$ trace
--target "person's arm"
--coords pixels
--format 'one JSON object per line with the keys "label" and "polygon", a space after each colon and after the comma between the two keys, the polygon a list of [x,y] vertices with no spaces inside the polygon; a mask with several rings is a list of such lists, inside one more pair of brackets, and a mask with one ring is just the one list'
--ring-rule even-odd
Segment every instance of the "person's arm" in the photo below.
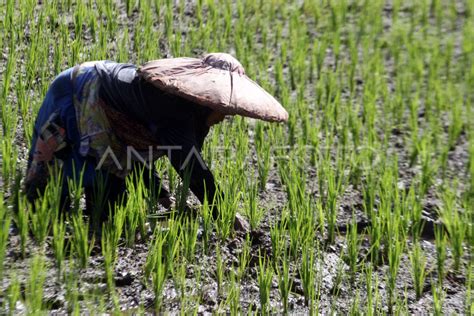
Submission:
{"label": "person's arm", "polygon": [[[189,174],[190,188],[202,204],[206,196],[209,203],[213,203],[215,194],[218,190],[212,173],[203,159],[200,152],[202,141],[197,139],[195,126],[193,120],[187,120],[185,121],[176,121],[175,126],[157,130],[158,136],[161,146],[170,146],[169,155],[170,162],[182,179]],[[217,210],[214,206],[212,215],[217,216]],[[179,149],[175,148],[179,146]]]}

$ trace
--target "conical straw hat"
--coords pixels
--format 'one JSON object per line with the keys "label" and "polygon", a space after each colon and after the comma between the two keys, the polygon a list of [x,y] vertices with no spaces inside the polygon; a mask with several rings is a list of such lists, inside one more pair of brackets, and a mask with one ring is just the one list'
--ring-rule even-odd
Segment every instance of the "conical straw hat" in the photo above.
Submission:
{"label": "conical straw hat", "polygon": [[166,92],[180,96],[186,99],[229,115],[240,115],[267,121],[280,122],[288,121],[288,114],[281,104],[261,87],[245,75],[244,69],[238,60],[228,54],[222,53],[213,53],[205,56],[201,59],[191,58],[175,58],[150,61],[138,69],[138,74],[156,87]]}

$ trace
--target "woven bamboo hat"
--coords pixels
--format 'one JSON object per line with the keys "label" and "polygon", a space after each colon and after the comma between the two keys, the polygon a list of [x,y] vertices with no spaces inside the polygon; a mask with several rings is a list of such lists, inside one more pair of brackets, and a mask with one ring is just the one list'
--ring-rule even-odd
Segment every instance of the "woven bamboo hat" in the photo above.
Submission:
{"label": "woven bamboo hat", "polygon": [[210,53],[201,59],[193,58],[177,58],[154,60],[145,64],[138,69],[138,75],[162,90],[228,115],[239,115],[274,122],[283,122],[288,120],[288,113],[277,100],[256,83],[246,76],[244,69],[238,60],[228,54],[222,53]]}

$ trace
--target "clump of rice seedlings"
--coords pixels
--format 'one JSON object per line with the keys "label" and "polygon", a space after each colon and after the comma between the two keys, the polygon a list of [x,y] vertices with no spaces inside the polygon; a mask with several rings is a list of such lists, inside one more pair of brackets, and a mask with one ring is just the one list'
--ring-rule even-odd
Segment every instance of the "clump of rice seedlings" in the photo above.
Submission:
{"label": "clump of rice seedlings", "polygon": [[417,300],[420,299],[423,292],[424,285],[427,272],[426,269],[426,258],[421,247],[419,243],[414,243],[412,250],[409,255],[411,263],[411,273],[415,290]]}
{"label": "clump of rice seedlings", "polygon": [[44,258],[39,255],[37,255],[32,258],[30,269],[30,274],[26,285],[25,294],[25,300],[27,307],[28,313],[33,314],[40,314],[45,307],[43,304],[44,287],[43,287],[46,276],[45,269],[46,267]]}
{"label": "clump of rice seedlings", "polygon": [[86,268],[92,250],[95,242],[95,238],[93,235],[89,240],[89,223],[84,218],[80,209],[79,212],[72,215],[72,224],[73,232],[71,241],[71,245],[74,252],[77,257],[79,266],[81,268]]}
{"label": "clump of rice seedlings", "polygon": [[322,202],[318,200],[317,199],[315,207],[316,211],[315,210],[316,224],[315,222],[316,227],[315,231],[319,232],[320,236],[325,236],[325,222],[326,224],[325,217],[326,219],[325,214]]}
{"label": "clump of rice seedlings", "polygon": [[262,314],[267,314],[269,311],[270,296],[271,284],[272,286],[273,271],[267,260],[260,254],[259,259],[258,281],[259,289],[260,308]]}
{"label": "clump of rice seedlings", "polygon": [[453,267],[455,271],[459,271],[461,266],[461,261],[464,251],[463,243],[466,235],[466,221],[462,212],[456,206],[456,197],[454,192],[450,189],[446,188],[442,195],[443,206],[439,211],[441,220],[446,228],[448,233],[454,260]]}
{"label": "clump of rice seedlings", "polygon": [[447,237],[443,225],[436,225],[434,232],[435,238],[436,260],[436,264],[439,284],[442,285],[445,274],[446,248],[447,250]]}
{"label": "clump of rice seedlings", "polygon": [[[31,215],[31,220],[30,224],[32,233],[39,245],[43,246],[46,239],[50,231],[51,222],[51,218],[57,218],[60,206],[62,185],[62,179],[61,174],[58,170],[56,165],[51,171],[53,171],[43,194],[35,202],[34,212]],[[27,220],[24,217],[22,221]],[[23,227],[22,229],[27,229]]]}
{"label": "clump of rice seedlings", "polygon": [[[66,291],[65,296],[67,304],[67,309],[70,314],[78,315],[80,310],[79,297],[79,281],[76,274],[71,272],[67,272],[65,279],[65,287]],[[74,271],[73,262],[72,259],[69,263],[69,271]]]}
{"label": "clump of rice seedlings", "polygon": [[36,241],[39,245],[43,245],[49,232],[50,226],[50,219],[52,215],[51,209],[48,202],[48,199],[43,196],[35,201],[35,211],[31,215],[31,219],[30,223],[31,227],[31,231]]}
{"label": "clump of rice seedlings", "polygon": [[143,177],[146,171],[144,166],[142,169],[135,168],[134,172],[126,179],[126,184],[128,196],[124,212],[125,218],[124,227],[126,247],[132,247],[136,241],[137,229],[140,233],[142,241],[147,235],[146,223],[147,207],[149,206],[148,199],[148,191],[144,185]]}
{"label": "clump of rice seedlings", "polygon": [[[345,277],[344,268],[344,263],[342,260],[338,260],[336,268],[336,274],[333,280],[333,287],[331,293],[336,299],[340,294],[341,286],[343,282]],[[341,258],[342,256],[342,249],[341,251]],[[336,300],[332,301],[336,303]]]}
{"label": "clump of rice seedlings", "polygon": [[299,196],[292,204],[295,206],[290,207],[290,211],[288,215],[286,215],[288,219],[286,220],[289,237],[290,237],[289,250],[293,258],[297,258],[299,249],[307,243],[311,243],[314,238],[316,224],[313,209],[313,199],[308,195],[300,191]]}
{"label": "clump of rice seedlings", "polygon": [[6,249],[8,242],[10,223],[11,219],[3,200],[3,194],[0,190],[0,281],[3,277],[3,267]]}
{"label": "clump of rice seedlings", "polygon": [[372,264],[368,263],[365,269],[365,275],[366,287],[365,285],[367,296],[367,301],[364,312],[368,315],[377,315],[381,314],[383,309],[382,306],[382,298],[379,289],[379,281],[378,276],[375,272],[373,268]]}
{"label": "clump of rice seedlings", "polygon": [[131,191],[129,194],[125,208],[124,238],[127,247],[133,247],[136,241],[137,229],[140,227],[144,227],[140,229],[142,236],[145,237],[146,235],[145,223],[146,213],[146,201],[142,196],[138,196],[137,191]]}
{"label": "clump of rice seedlings", "polygon": [[473,289],[474,285],[474,269],[472,261],[470,261],[469,264],[466,281],[466,287],[465,308],[465,313],[468,314],[472,314],[474,311],[474,302],[472,294]]}
{"label": "clump of rice seedlings", "polygon": [[181,244],[183,245],[184,249],[183,248],[184,255],[188,263],[192,263],[194,260],[194,255],[195,255],[197,239],[199,226],[199,221],[188,216],[184,218],[184,221],[181,226],[181,232],[180,236]]}
{"label": "clump of rice seedlings", "polygon": [[407,285],[405,283],[404,294],[403,299],[397,299],[395,308],[394,312],[397,314],[399,314],[404,315],[409,314],[408,301],[408,295],[409,297]]}
{"label": "clump of rice seedlings", "polygon": [[216,199],[219,212],[217,218],[214,222],[216,231],[219,238],[223,241],[230,236],[233,231],[233,226],[235,218],[237,211],[237,206],[240,198],[240,194],[232,195],[227,193],[223,198],[219,193]]}
{"label": "clump of rice seedlings", "polygon": [[257,167],[259,177],[258,188],[261,190],[265,190],[265,189],[269,174],[271,165],[271,145],[269,141],[264,139],[263,128],[263,124],[260,123],[256,125],[255,137],[256,145],[257,163]]}
{"label": "clump of rice seedlings", "polygon": [[[405,204],[404,208],[408,213],[406,217],[411,217],[411,229],[412,237],[416,243],[419,239],[423,229],[422,210],[422,206],[419,199],[416,198],[415,194],[415,190],[413,186],[412,186],[405,200]],[[411,208],[411,212],[409,214],[408,212]]]}
{"label": "clump of rice seedlings", "polygon": [[361,239],[359,237],[357,229],[357,224],[355,215],[353,215],[351,223],[348,230],[346,242],[347,242],[346,255],[351,273],[351,278],[354,279],[358,269],[358,259],[359,251],[361,243]]}
{"label": "clump of rice seedlings", "polygon": [[171,268],[171,272],[174,283],[176,289],[179,290],[180,295],[180,299],[182,308],[185,306],[186,298],[186,274],[187,262],[184,260],[176,260]]}
{"label": "clump of rice seedlings", "polygon": [[351,305],[349,312],[349,315],[360,315],[360,295],[359,290],[357,290],[353,299]]}
{"label": "clump of rice seedlings", "polygon": [[315,282],[316,278],[315,261],[315,256],[314,251],[311,247],[307,247],[303,249],[302,258],[299,269],[299,273],[301,280],[305,300],[305,304],[309,307],[311,314],[313,308],[315,296]]}
{"label": "clump of rice seedlings", "polygon": [[372,264],[377,265],[381,262],[381,256],[380,251],[381,247],[382,233],[383,225],[382,220],[374,211],[371,220],[371,226],[369,230],[371,245],[369,252],[370,258]]}
{"label": "clump of rice seedlings", "polygon": [[67,244],[66,233],[66,223],[64,222],[64,218],[62,215],[57,217],[54,221],[52,226],[53,234],[52,246],[53,250],[54,258],[55,256],[58,272],[58,277],[60,277],[63,267],[63,263],[65,256]]}
{"label": "clump of rice seedlings", "polygon": [[156,255],[159,250],[155,250],[155,247],[161,247],[161,254],[165,255],[165,249],[166,242],[167,232],[158,227],[156,227],[154,232],[152,241],[149,249],[144,267],[144,275],[145,281],[148,285],[148,279],[150,279],[155,268]]}
{"label": "clump of rice seedlings", "polygon": [[126,208],[122,203],[117,203],[114,207],[115,211],[113,212],[113,216],[109,216],[109,221],[102,224],[101,249],[104,260],[104,266],[106,279],[109,290],[112,291],[114,288],[114,283],[113,279],[115,262],[116,262],[117,254],[120,238],[123,232],[123,228],[125,224],[126,216]]}
{"label": "clump of rice seedlings", "polygon": [[422,197],[427,193],[433,182],[438,168],[436,161],[433,161],[432,157],[432,149],[428,147],[429,140],[423,138],[419,145],[420,147],[419,151],[421,162],[421,177],[420,186],[421,186],[420,190]]}
{"label": "clump of rice seedlings", "polygon": [[14,219],[16,226],[17,226],[20,238],[20,248],[23,259],[26,255],[26,244],[28,239],[29,231],[29,215],[31,211],[31,205],[27,201],[25,197],[18,196],[18,210]]}
{"label": "clump of rice seedlings", "polygon": [[245,210],[246,210],[245,214],[249,220],[249,223],[252,230],[255,230],[258,226],[263,218],[265,214],[265,210],[258,205],[258,188],[256,182],[255,184],[251,184],[246,197],[247,203]]}
{"label": "clump of rice seedlings", "polygon": [[101,245],[102,255],[104,259],[104,265],[106,280],[110,291],[114,288],[113,276],[114,272],[115,261],[116,262],[118,242],[120,237],[120,232],[117,233],[112,223],[104,224],[102,228]]}
{"label": "clump of rice seedlings", "polygon": [[[14,175],[17,169],[17,161],[16,157],[18,157],[18,151],[14,143],[13,138],[14,140],[14,135],[5,135],[2,141],[1,153],[2,157],[2,166],[3,178],[5,182],[5,189],[13,185]],[[3,117],[8,117],[15,116],[14,114],[10,114],[6,113]],[[11,122],[13,128],[16,123]]]}
{"label": "clump of rice seedlings", "polygon": [[207,197],[206,197],[203,203],[201,208],[202,222],[202,246],[204,253],[208,253],[210,249],[210,237],[212,233],[213,225],[213,219],[211,207],[209,204]]}
{"label": "clump of rice seedlings", "polygon": [[334,171],[332,166],[330,166],[326,161],[320,168],[321,171],[319,175],[319,179],[326,179],[326,189],[321,190],[321,192],[325,192],[325,198],[323,202],[323,206],[327,213],[326,214],[327,229],[328,235],[327,237],[329,245],[335,242],[336,230],[336,224],[338,205],[338,201],[337,201],[339,193],[342,192],[342,176],[338,176],[337,173],[340,169]]}
{"label": "clump of rice seedlings", "polygon": [[292,275],[290,273],[290,261],[288,257],[287,252],[284,252],[282,258],[276,262],[276,274],[278,278],[278,288],[280,293],[281,301],[283,308],[283,312],[284,314],[288,313],[288,307],[289,295],[292,287],[293,281]]}
{"label": "clump of rice seedlings", "polygon": [[166,234],[164,254],[166,259],[166,267],[167,276],[171,270],[173,262],[176,260],[177,256],[182,245],[179,237],[179,233],[181,226],[179,221],[175,219],[171,219],[168,223],[168,230]]}
{"label": "clump of rice seedlings", "polygon": [[251,256],[250,252],[251,250],[251,243],[250,236],[246,234],[246,240],[243,242],[241,251],[238,256],[239,261],[239,265],[237,271],[237,279],[239,282],[242,280],[246,273],[249,265]]}
{"label": "clump of rice seedlings", "polygon": [[436,283],[432,283],[432,289],[433,309],[433,314],[437,316],[440,315],[444,315],[443,309],[443,305],[446,294],[442,288],[441,286]]}
{"label": "clump of rice seedlings", "polygon": [[286,251],[286,242],[284,232],[286,226],[287,212],[283,211],[280,222],[274,225],[270,229],[270,234],[272,249],[273,257],[275,263],[279,262],[280,258]]}
{"label": "clump of rice seedlings", "polygon": [[68,188],[72,203],[72,212],[74,213],[78,213],[80,209],[80,204],[82,196],[83,196],[84,190],[82,183],[83,183],[83,177],[85,170],[85,164],[77,176],[77,172],[75,168],[75,165],[73,165],[73,177],[71,178],[67,178],[68,186]]}
{"label": "clump of rice seedlings", "polygon": [[400,263],[404,248],[404,239],[398,236],[399,232],[395,230],[394,235],[389,241],[387,245],[388,251],[387,250],[388,258],[388,267],[389,265],[387,281],[388,289],[388,303],[389,311],[391,311],[393,307],[396,302],[396,284]]}
{"label": "clump of rice seedlings", "polygon": [[191,168],[188,168],[184,170],[181,184],[178,186],[176,194],[176,208],[180,213],[184,213],[186,209],[187,205],[187,200],[189,193],[189,189],[191,178]]}
{"label": "clump of rice seedlings", "polygon": [[113,251],[110,246],[108,242],[108,237],[109,236],[105,235],[106,230],[102,231],[101,245],[102,255],[104,259],[104,266],[106,282],[109,289],[111,291],[114,287],[113,276],[114,272],[113,257]]}
{"label": "clump of rice seedlings", "polygon": [[235,272],[231,271],[229,274],[229,292],[227,296],[227,301],[226,305],[228,305],[230,309],[230,313],[233,315],[238,315],[241,311],[241,305],[240,300],[241,292],[240,285],[238,281],[238,277]]}
{"label": "clump of rice seedlings", "polygon": [[215,274],[218,290],[218,295],[221,296],[223,295],[224,275],[224,263],[221,252],[220,247],[220,245],[216,245],[216,269]]}
{"label": "clump of rice seedlings", "polygon": [[155,296],[155,309],[158,313],[161,308],[162,304],[162,296],[166,280],[167,274],[167,269],[163,250],[165,239],[163,238],[159,238],[154,242],[153,253],[153,266],[152,279],[153,289]]}
{"label": "clump of rice seedlings", "polygon": [[21,285],[17,275],[15,275],[17,274],[12,272],[11,280],[7,290],[7,298],[8,298],[5,302],[4,311],[8,311],[8,315],[14,315],[16,308],[16,303],[20,300],[21,296]]}
{"label": "clump of rice seedlings", "polygon": [[375,314],[374,311],[375,310],[374,305],[374,296],[373,275],[373,269],[372,264],[368,263],[365,265],[364,272],[365,278],[366,300],[365,308],[364,313],[365,311],[366,315],[371,316]]}

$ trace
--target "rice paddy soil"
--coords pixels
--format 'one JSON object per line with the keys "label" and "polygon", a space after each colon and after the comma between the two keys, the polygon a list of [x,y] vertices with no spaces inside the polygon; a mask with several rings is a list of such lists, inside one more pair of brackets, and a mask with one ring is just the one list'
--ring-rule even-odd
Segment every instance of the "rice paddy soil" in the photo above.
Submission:
{"label": "rice paddy soil", "polygon": [[[119,245],[114,277],[116,301],[108,294],[108,288],[103,266],[105,262],[101,252],[99,231],[86,269],[78,269],[66,255],[64,267],[75,276],[77,291],[72,295],[65,282],[59,282],[52,249],[47,246],[45,256],[47,264],[43,301],[50,313],[66,313],[72,310],[67,303],[73,295],[77,295],[81,311],[105,310],[110,311],[119,306],[120,310],[129,313],[154,311],[155,295],[144,276],[143,271],[151,244],[150,239],[151,235],[138,237],[136,244],[130,247]],[[349,313],[357,301],[364,307],[367,298],[366,279],[363,271],[357,272],[353,278],[348,275],[349,266],[345,256],[349,226],[354,214],[361,242],[358,257],[360,263],[367,259],[371,246],[368,231],[372,224],[364,209],[364,198],[361,186],[349,184],[338,199],[335,243],[328,243],[326,236],[317,233],[314,242],[318,247],[316,270],[321,281],[318,296],[320,313],[327,314],[333,311],[343,314]],[[182,311],[203,313],[229,312],[228,288],[219,293],[216,276],[217,264],[216,246],[220,249],[226,276],[239,265],[239,255],[244,247],[247,236],[238,231],[222,242],[214,231],[211,235],[209,248],[204,252],[202,240],[203,231],[200,226],[194,260],[185,266],[185,291],[188,298],[186,307],[182,305],[181,292],[172,278],[168,278],[164,286],[162,311],[177,312]],[[448,179],[460,179],[458,190],[462,191],[468,186],[469,142],[468,134],[464,129],[448,153],[446,171],[442,176],[437,173],[421,202],[423,225],[420,242],[426,258],[428,272],[421,297],[415,296],[409,255],[406,251],[402,254],[395,289],[409,313],[424,314],[433,312],[433,297],[431,280],[437,278],[436,266],[435,225],[443,225],[438,217],[438,210],[442,204],[435,188]],[[288,204],[287,192],[279,174],[276,157],[270,169],[265,189],[258,192],[258,205],[266,210],[265,215],[257,228],[249,232],[250,252],[249,269],[240,282],[240,303],[242,312],[259,311],[259,258],[263,254],[273,257],[271,228],[280,222],[282,212]],[[21,293],[24,294],[33,255],[41,250],[32,237],[28,241],[25,259],[21,254],[19,230],[12,224],[10,231],[4,263],[5,276],[0,286],[0,307],[8,300],[7,293],[12,277],[8,272],[15,271],[21,285]],[[398,188],[402,191],[408,191],[421,172],[420,165],[411,163],[411,153],[405,141],[411,133],[401,127],[394,127],[389,136],[385,156],[396,155],[398,159]],[[471,247],[467,244],[459,272],[448,269],[442,287],[444,292],[443,309],[444,314],[464,314],[466,304],[466,289]],[[299,268],[292,259],[289,266],[293,282],[289,299],[289,312],[294,313],[308,313]],[[383,312],[388,312],[387,284],[388,258],[382,258],[381,262],[373,268],[373,277],[378,280],[377,286]],[[317,201],[323,194],[318,185],[318,169],[308,163],[303,166],[306,177],[306,190]],[[127,16],[125,4],[121,3],[118,7],[117,21],[119,30],[126,26],[131,30],[141,17],[137,9]],[[15,139],[18,149],[18,168],[24,171],[28,145],[24,138],[20,119]],[[270,311],[281,313],[282,309],[276,276],[272,281],[270,295]],[[392,4],[389,0],[383,7],[383,27],[386,32],[390,32],[392,25]],[[395,90],[396,83],[390,79],[394,70],[390,59],[384,63],[389,89]],[[159,47],[162,57],[169,57],[173,55],[166,38],[160,38]],[[185,4],[183,13],[187,20],[196,19],[195,3]],[[326,70],[335,68],[335,56],[329,47],[323,66]],[[252,149],[246,161],[253,171],[257,169],[258,158]],[[347,28],[359,23],[358,18],[349,11],[347,18]],[[463,58],[461,48],[456,46],[453,53],[453,64]],[[3,54],[4,58],[0,59],[0,74],[5,71],[8,48],[4,48]],[[27,307],[19,299],[13,313],[26,313]],[[462,24],[455,28],[446,28],[445,32],[458,36],[461,32]],[[253,148],[255,141],[252,130],[254,122],[250,122],[249,147]],[[399,19],[409,19],[409,9],[402,6]],[[72,34],[75,30],[73,17],[67,16],[68,29]],[[356,91],[362,91],[365,83],[362,78],[356,78]],[[424,110],[421,106],[416,116],[419,122],[425,121]],[[453,255],[448,247],[446,266],[452,266]],[[341,91],[342,102],[352,97],[349,91]],[[205,50],[201,47],[195,47],[190,53],[198,55]],[[378,161],[376,152],[375,158],[367,168],[376,168]],[[117,52],[113,45],[107,56],[112,59]],[[465,10],[463,5],[459,3],[457,15],[462,16]],[[93,43],[86,32],[84,48]],[[309,100],[316,97],[314,88],[305,97]],[[287,65],[283,65],[283,73],[289,76],[291,71]],[[253,34],[252,38],[260,45],[260,34]],[[448,127],[450,118],[446,115],[441,121]],[[186,39],[187,29],[181,25],[182,36]],[[195,200],[191,196],[188,203],[198,208]],[[12,95],[9,100],[13,105],[17,102],[16,97]],[[345,50],[341,50],[340,60],[349,53]],[[308,29],[310,35],[319,36],[318,32]],[[245,205],[241,205],[238,212],[245,213]],[[0,188],[4,187],[4,180],[0,176]],[[166,221],[157,223],[166,229]],[[47,245],[52,243],[52,236],[48,236]],[[287,24],[281,32],[289,32]],[[7,189],[4,197],[9,198],[10,193]],[[231,118],[225,124],[233,124]],[[270,85],[278,83],[271,79]],[[25,28],[25,37],[30,36]],[[131,31],[130,41],[135,35]],[[20,66],[25,61],[19,60]],[[381,249],[380,254],[387,253]]]}

